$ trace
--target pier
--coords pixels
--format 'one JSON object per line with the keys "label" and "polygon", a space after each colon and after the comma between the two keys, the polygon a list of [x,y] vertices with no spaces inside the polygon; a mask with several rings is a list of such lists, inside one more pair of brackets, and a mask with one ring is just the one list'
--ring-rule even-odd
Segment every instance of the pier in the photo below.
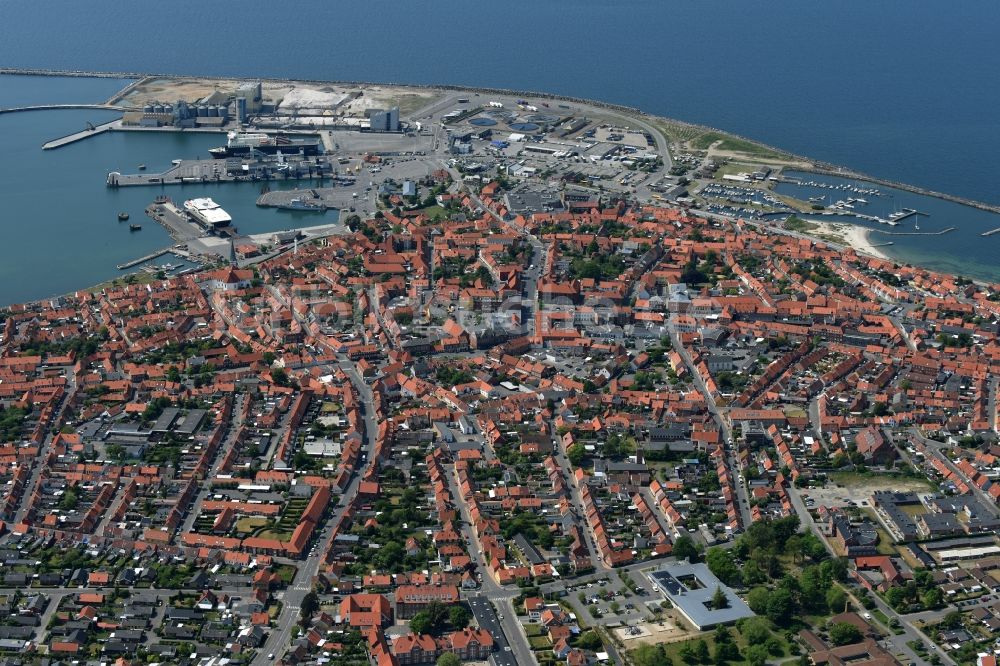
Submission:
{"label": "pier", "polygon": [[118,270],[124,270],[152,260],[169,253],[173,252],[174,250],[173,246],[169,246],[139,258],[117,265]]}
{"label": "pier", "polygon": [[905,208],[899,213],[889,216],[889,220],[897,223],[914,216],[922,216],[929,217],[929,215],[913,209]]}
{"label": "pier", "polygon": [[40,105],[17,107],[0,108],[0,114],[4,114],[21,112],[52,110],[92,110],[115,111],[123,112],[130,110],[128,107],[104,104],[53,104],[49,105]]}
{"label": "pier", "polygon": [[59,138],[50,141],[43,144],[42,149],[47,150],[57,149],[65,146],[103,133],[114,129],[121,124],[121,120],[117,119],[100,125],[95,126],[91,125],[87,129]]}
{"label": "pier", "polygon": [[894,232],[877,229],[873,229],[872,232],[896,236],[937,236],[945,234],[955,230],[957,227],[949,227],[940,231],[930,232]]}

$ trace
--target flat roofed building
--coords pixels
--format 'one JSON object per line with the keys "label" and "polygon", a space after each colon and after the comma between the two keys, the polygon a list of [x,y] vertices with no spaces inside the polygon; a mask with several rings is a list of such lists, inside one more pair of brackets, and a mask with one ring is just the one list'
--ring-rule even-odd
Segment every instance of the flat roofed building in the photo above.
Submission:
{"label": "flat roofed building", "polygon": [[[702,631],[718,625],[733,623],[743,618],[754,616],[753,611],[737,596],[733,590],[724,584],[703,564],[678,563],[667,565],[649,574],[652,581],[659,587],[678,610],[697,630]],[[712,607],[712,599],[717,587],[725,594],[728,604],[726,608],[716,609]]]}

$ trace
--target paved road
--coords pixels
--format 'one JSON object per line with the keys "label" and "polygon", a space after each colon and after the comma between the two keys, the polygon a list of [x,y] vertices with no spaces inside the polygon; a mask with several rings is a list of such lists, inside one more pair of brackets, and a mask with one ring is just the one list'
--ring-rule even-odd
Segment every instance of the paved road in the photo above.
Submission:
{"label": "paved road", "polygon": [[[575,521],[581,528],[592,564],[596,572],[608,571],[609,567],[604,562],[596,546],[593,529],[587,520],[582,500],[581,489],[577,482],[562,443],[557,437],[553,435],[553,449],[557,452],[554,457],[559,465],[562,472],[567,481]],[[554,423],[549,420],[550,433],[557,432]]]}
{"label": "paved road", "polygon": [[713,397],[709,392],[694,363],[691,355],[682,343],[673,317],[669,317],[668,322],[668,331],[674,349],[679,353],[694,381],[696,388],[702,393],[705,398],[707,406],[722,434],[724,451],[726,456],[726,463],[733,481],[741,524],[744,528],[752,522],[749,506],[749,497],[733,452],[734,442],[731,429],[727,420],[716,405]]}
{"label": "paved road", "polygon": [[479,626],[489,632],[495,641],[495,651],[490,657],[489,661],[494,666],[518,666],[522,664],[528,664],[535,663],[533,655],[525,656],[518,655],[516,659],[513,647],[509,644],[501,627],[500,621],[489,599],[479,594],[468,599],[468,603]]}
{"label": "paved road", "polygon": [[302,600],[312,588],[313,581],[319,570],[322,556],[332,536],[333,530],[355,496],[364,473],[374,462],[374,452],[378,431],[372,390],[365,384],[353,363],[342,357],[338,363],[348,376],[358,393],[364,406],[364,415],[367,459],[365,471],[354,474],[335,509],[331,511],[328,519],[316,542],[320,546],[301,564],[293,581],[281,598],[283,605],[274,627],[252,662],[252,666],[264,666],[270,663],[267,654],[278,654],[289,646],[292,629],[299,616]]}
{"label": "paved road", "polygon": [[[228,451],[236,444],[236,439],[241,429],[243,423],[242,414],[243,406],[247,398],[245,394],[239,393],[233,405],[233,417],[226,436],[216,451],[215,458],[206,478],[212,479],[218,476],[222,464]],[[212,486],[208,483],[201,483],[194,502],[189,510],[179,533],[183,534],[192,531],[194,524],[201,512],[201,507],[206,497],[212,493]]]}
{"label": "paved road", "polygon": [[969,478],[956,467],[948,457],[942,452],[941,448],[947,446],[939,442],[925,438],[920,432],[918,428],[912,427],[909,432],[924,444],[928,453],[939,460],[951,471],[967,484],[976,498],[981,502],[994,517],[1000,517],[1000,509],[993,498],[977,486],[974,485]]}
{"label": "paved road", "polygon": [[[479,624],[490,632],[498,642],[499,651],[506,652],[505,647],[511,647],[510,651],[518,664],[535,664],[536,660],[510,600],[519,594],[515,587],[506,588],[497,584],[490,574],[483,554],[472,528],[468,504],[460,492],[454,465],[446,465],[445,476],[461,517],[460,529],[467,544],[470,556],[481,576],[481,591],[469,600],[471,609],[476,613],[476,608],[473,604],[473,600],[486,600],[497,604],[501,608],[499,618],[493,618],[494,623],[490,625]],[[503,646],[499,642],[499,637],[503,637]]]}
{"label": "paved road", "polygon": [[[928,640],[912,623],[912,619],[901,616],[877,595],[873,594],[869,596],[876,602],[876,607],[889,618],[895,618],[899,623],[903,633],[898,635],[890,634],[885,638],[886,648],[897,654],[902,654],[909,661],[921,666],[931,666],[906,644],[909,640]],[[799,490],[790,484],[787,490],[794,509],[800,520],[802,526],[816,535],[824,545],[832,557],[838,556],[822,531],[817,528],[813,519],[802,499]],[[848,589],[848,593],[857,607],[864,608],[859,601]],[[942,660],[948,664],[955,664],[947,655],[941,654]]]}
{"label": "paved road", "polygon": [[[39,478],[48,456],[51,451],[55,436],[51,431],[46,436],[43,444],[40,448],[39,453],[33,462],[33,467],[28,481],[25,485],[21,495],[20,502],[14,518],[11,522],[15,525],[25,520],[30,507],[30,501],[39,482]],[[77,390],[76,379],[71,369],[67,368],[65,374],[67,381],[66,392],[51,422],[53,425],[62,423],[67,406],[72,403]]]}

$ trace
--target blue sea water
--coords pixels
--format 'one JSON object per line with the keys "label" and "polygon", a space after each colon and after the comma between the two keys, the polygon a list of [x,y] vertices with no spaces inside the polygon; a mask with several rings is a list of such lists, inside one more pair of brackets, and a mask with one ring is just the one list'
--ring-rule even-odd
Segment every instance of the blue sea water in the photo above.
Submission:
{"label": "blue sea water", "polygon": [[802,154],[885,177],[1000,204],[1000,76],[1000,54],[995,37],[1000,29],[1000,4],[992,0],[968,0],[958,3],[882,0],[735,2],[723,0],[512,0],[492,4],[467,0],[340,2],[312,0],[290,3],[249,0],[241,3],[176,0],[167,4],[127,0],[0,1],[0,65],[123,71],[481,85],[541,90],[617,102],[659,114],[723,128]]}
{"label": "blue sea water", "polygon": [[[277,3],[254,0],[238,3],[176,0],[168,5],[120,0],[0,1],[0,66],[91,70],[460,84],[541,90],[620,103],[658,114],[722,128],[795,152],[879,176],[1000,204],[1000,76],[1000,53],[994,37],[1000,27],[1000,4],[984,0],[949,3],[880,1],[732,3],[721,0],[511,0],[498,4],[467,0]],[[0,188],[38,203],[66,199],[76,204],[59,205],[59,217],[106,218],[120,202],[86,198],[83,185],[69,191],[59,181],[63,160],[95,167],[92,177],[103,182],[103,170],[117,160],[115,142],[134,139],[109,135],[45,157],[42,173],[7,165],[40,142],[104,117],[97,112],[51,112],[34,118],[0,118],[6,149],[0,161]],[[97,267],[162,241],[143,231],[142,238],[108,240],[103,248],[77,245],[77,255],[57,248],[31,255],[32,262],[51,257],[65,263],[64,272],[12,288],[11,275],[24,275],[19,266],[6,268],[10,254],[0,254],[0,303],[46,295],[104,277]],[[111,93],[117,82],[40,82],[24,85],[0,76],[0,106],[20,101],[98,101]],[[0,212],[5,234],[15,220],[24,239],[37,238],[39,226],[54,224],[50,215]],[[168,160],[206,146],[148,145],[143,161]],[[58,226],[52,240],[78,243]],[[984,271],[1000,272],[987,258]]]}

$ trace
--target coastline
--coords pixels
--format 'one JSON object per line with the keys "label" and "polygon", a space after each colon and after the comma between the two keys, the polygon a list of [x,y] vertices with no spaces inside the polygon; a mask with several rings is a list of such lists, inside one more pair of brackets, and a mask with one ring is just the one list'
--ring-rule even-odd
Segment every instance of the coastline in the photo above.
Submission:
{"label": "coastline", "polygon": [[799,232],[805,235],[814,237],[820,240],[850,247],[860,253],[875,257],[880,259],[892,261],[893,259],[879,248],[874,246],[870,238],[871,230],[863,226],[842,222],[831,222],[807,218],[803,218],[808,224],[812,225],[810,229]]}
{"label": "coastline", "polygon": [[[516,93],[528,97],[581,103],[608,110],[611,114],[629,117],[650,130],[651,135],[666,141],[668,154],[690,149],[690,141],[680,140],[662,127],[662,122],[666,122],[718,133],[726,137],[744,140],[756,147],[772,150],[790,158],[803,160],[809,163],[784,166],[792,170],[824,174],[894,187],[967,206],[993,212],[995,207],[979,202],[963,200],[936,192],[870,177],[851,170],[832,166],[819,161],[797,156],[777,148],[725,131],[646,113],[638,109],[599,101],[546,93],[465,86],[443,85],[381,83],[377,84],[358,84],[440,91],[475,91],[512,95]],[[852,247],[859,253],[889,261],[911,263],[908,259],[899,258],[895,251],[907,248],[892,247],[891,242],[881,243],[879,237],[871,238],[872,229],[847,222],[832,222],[810,218],[810,229],[802,232],[803,235],[835,245]],[[196,79],[200,81],[229,80],[224,77],[203,76],[157,75],[126,73],[65,72],[0,69],[0,75],[132,79],[128,84],[113,95],[105,104],[118,101],[129,91],[150,78],[174,79]],[[153,128],[135,127],[127,131],[149,131]],[[266,78],[261,81],[294,81],[290,79]],[[751,161],[754,156],[747,147],[746,157]],[[168,132],[179,131],[158,128],[152,131]],[[210,133],[218,130],[192,130]],[[340,85],[345,82],[326,82]],[[779,174],[784,169],[778,165]],[[293,79],[297,82],[310,80]]]}
{"label": "coastline", "polygon": [[[859,180],[898,189],[1000,214],[1000,205],[945,193],[919,186],[870,175],[851,168],[797,154],[730,131],[710,126],[652,114],[641,109],[605,101],[541,91],[447,84],[423,84],[386,81],[347,81],[281,77],[259,77],[259,81],[270,82],[304,83],[342,85],[399,87],[426,90],[473,92],[538,98],[584,104],[618,113],[624,113],[649,122],[661,121],[687,127],[698,131],[719,133],[740,141],[745,141],[782,156],[791,161],[809,163],[795,166],[796,170]],[[147,72],[109,72],[34,68],[0,67],[0,76],[33,76],[132,79],[131,83],[111,97],[105,103],[118,99],[130,89],[148,79],[186,79],[223,80],[227,77],[186,74],[167,74]],[[667,139],[661,128],[656,129]]]}

